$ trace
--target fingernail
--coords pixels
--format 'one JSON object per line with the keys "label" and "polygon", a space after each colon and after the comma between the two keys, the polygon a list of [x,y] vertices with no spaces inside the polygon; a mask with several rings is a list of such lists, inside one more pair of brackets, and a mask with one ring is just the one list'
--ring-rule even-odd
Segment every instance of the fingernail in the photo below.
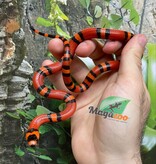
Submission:
{"label": "fingernail", "polygon": [[139,44],[143,47],[145,47],[145,46],[147,43],[147,37],[146,39],[145,35],[141,34],[138,38],[138,40]]}

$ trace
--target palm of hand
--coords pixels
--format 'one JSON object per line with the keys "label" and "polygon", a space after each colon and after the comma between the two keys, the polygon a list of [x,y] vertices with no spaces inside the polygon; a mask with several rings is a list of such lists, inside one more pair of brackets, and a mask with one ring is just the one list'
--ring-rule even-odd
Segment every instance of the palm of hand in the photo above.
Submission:
{"label": "palm of hand", "polygon": [[[122,68],[117,72],[113,72],[107,73],[97,79],[87,91],[77,96],[77,110],[72,119],[72,145],[73,151],[78,163],[83,163],[83,161],[91,164],[100,163],[102,157],[104,163],[104,157],[112,159],[111,155],[112,156],[117,156],[117,160],[115,157],[114,161],[118,160],[117,154],[125,154],[125,159],[130,158],[135,158],[134,153],[139,154],[140,150],[140,144],[141,138],[142,128],[147,117],[148,111],[147,112],[148,104],[141,112],[140,108],[143,101],[148,102],[144,98],[144,93],[148,97],[147,91],[143,81],[141,71],[139,71],[134,75],[128,75],[122,72]],[[128,122],[124,123],[110,120],[94,114],[89,113],[89,107],[92,106],[95,108],[98,108],[102,100],[110,96],[117,96],[129,99],[130,103],[129,104],[124,112],[129,118]],[[131,150],[129,151],[130,146]],[[135,95],[141,95],[139,96]]]}
{"label": "palm of hand", "polygon": [[[72,119],[72,139],[73,151],[77,159],[81,159],[84,161],[87,163],[97,163],[100,153],[103,153],[108,156],[109,151],[107,153],[108,147],[112,153],[117,151],[127,143],[128,141],[127,135],[128,131],[134,130],[138,131],[136,124],[139,126],[139,122],[135,119],[133,119],[133,124],[127,129],[125,123],[116,122],[109,120],[105,119],[101,116],[98,116],[94,114],[89,113],[89,107],[92,106],[95,108],[99,106],[102,100],[110,96],[118,96],[132,99],[131,95],[129,95],[129,91],[127,91],[132,89],[132,87],[123,84],[123,80],[120,80],[117,73],[110,73],[106,74],[95,81],[89,89],[89,90],[77,96],[77,101],[78,109],[74,115]],[[136,141],[138,133],[133,136]],[[138,121],[139,119],[140,111],[138,111]],[[81,158],[85,155],[86,159]],[[122,138],[123,143],[120,144]],[[136,111],[138,107],[136,104]],[[125,151],[126,147],[122,150]],[[136,128],[134,129],[134,125]],[[109,146],[114,145],[111,147]]]}

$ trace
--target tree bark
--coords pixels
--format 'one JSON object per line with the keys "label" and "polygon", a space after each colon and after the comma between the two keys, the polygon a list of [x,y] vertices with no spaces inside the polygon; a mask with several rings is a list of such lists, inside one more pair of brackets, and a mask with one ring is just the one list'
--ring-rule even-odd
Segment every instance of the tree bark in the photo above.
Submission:
{"label": "tree bark", "polygon": [[23,12],[22,1],[10,0],[4,0],[0,2],[0,163],[5,164],[20,163],[19,158],[15,154],[15,144],[19,144],[22,140],[23,136],[21,129],[20,121],[11,118],[7,116],[6,112],[8,111],[13,113],[16,109],[21,108],[26,108],[29,101],[27,97],[28,93],[30,92],[28,88],[30,74],[32,74],[32,68],[29,63],[23,60],[26,52],[25,40],[24,39],[25,34],[22,28]]}

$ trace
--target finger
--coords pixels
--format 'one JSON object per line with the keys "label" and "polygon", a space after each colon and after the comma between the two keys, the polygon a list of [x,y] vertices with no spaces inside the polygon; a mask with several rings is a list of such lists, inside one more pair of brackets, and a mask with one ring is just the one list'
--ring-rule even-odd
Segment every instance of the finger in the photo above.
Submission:
{"label": "finger", "polygon": [[76,54],[81,57],[90,57],[96,65],[102,62],[106,61],[111,60],[113,59],[112,54],[119,50],[122,46],[122,43],[121,43],[117,41],[110,41],[108,42],[104,45],[100,42],[96,40],[88,40],[83,42],[77,47],[76,52]]}
{"label": "finger", "polygon": [[[89,57],[94,60],[97,60],[101,58],[105,58],[107,59],[105,60],[112,59],[111,55],[108,55],[114,53],[121,48],[122,45],[121,42],[116,41],[112,41],[106,42],[106,43],[103,47],[103,44],[99,42],[95,39],[93,40],[87,40],[79,44],[76,50],[76,54],[81,57]],[[64,48],[63,43],[61,40],[56,38],[57,39],[54,39],[50,40],[49,45],[48,43],[48,48],[51,53],[58,59],[60,59],[63,55]]]}
{"label": "finger", "polygon": [[[108,43],[107,41],[103,49],[104,52],[109,54],[110,53],[115,55],[116,59],[116,60],[120,60],[121,56],[121,53],[125,45],[121,42],[117,41],[113,41],[112,43],[112,41],[108,41]],[[114,55],[113,58],[114,60]],[[109,61],[109,58],[108,59]]]}
{"label": "finger", "polygon": [[94,51],[96,47],[96,43],[91,40],[88,40],[84,41],[78,45],[78,46],[75,53],[80,57],[88,57],[92,52],[93,54],[93,50]]}
{"label": "finger", "polygon": [[121,58],[119,71],[119,75],[124,75],[121,77],[127,78],[127,76],[136,78],[136,79],[140,77],[140,75],[142,75],[141,63],[141,59],[144,51],[147,40],[145,36],[141,34],[137,34],[139,35],[136,35],[127,43],[122,52]]}
{"label": "finger", "polygon": [[121,42],[117,41],[110,41],[106,42],[106,43],[103,48],[103,52],[107,54],[110,54],[115,53],[116,55],[120,53],[117,52],[121,52],[119,50],[121,49],[123,44]]}
{"label": "finger", "polygon": [[[116,56],[117,61],[118,60],[120,59],[121,51],[123,44],[121,42],[117,41],[107,41],[104,45],[102,49],[103,55],[103,57],[101,53],[101,58],[98,58],[93,60],[95,64],[96,65],[97,65],[105,61],[115,60],[114,59],[114,58],[113,54],[117,55]],[[96,53],[96,49],[95,52],[91,55],[95,55],[93,54]]]}
{"label": "finger", "polygon": [[100,42],[95,39],[93,40],[87,40],[83,42],[78,46],[76,50],[76,54],[78,54],[78,56],[82,57],[86,57],[90,56],[93,59],[98,59],[102,57],[104,57],[104,53],[106,55],[114,53],[119,50],[122,46],[122,43],[118,41],[110,41],[106,42],[106,44],[104,45]]}
{"label": "finger", "polygon": [[61,40],[57,38],[50,40],[48,44],[48,49],[56,58],[57,59],[59,60],[63,55],[64,50],[64,46],[62,40]]}

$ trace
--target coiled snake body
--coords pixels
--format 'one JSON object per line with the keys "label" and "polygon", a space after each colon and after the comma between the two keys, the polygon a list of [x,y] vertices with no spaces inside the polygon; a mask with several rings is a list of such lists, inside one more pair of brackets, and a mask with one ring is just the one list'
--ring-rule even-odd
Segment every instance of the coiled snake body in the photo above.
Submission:
{"label": "coiled snake body", "polygon": [[49,89],[44,83],[45,77],[49,76],[58,72],[58,71],[62,71],[63,80],[66,86],[70,91],[78,93],[86,91],[91,85],[97,77],[101,74],[105,72],[118,70],[119,66],[119,61],[113,60],[115,61],[110,61],[104,62],[96,66],[91,70],[90,70],[88,74],[84,80],[81,84],[76,84],[72,81],[71,74],[70,66],[73,59],[74,59],[75,51],[78,45],[85,40],[90,40],[94,38],[108,39],[114,41],[120,41],[125,43],[134,36],[129,32],[119,30],[100,28],[87,28],[75,34],[69,41],[63,37],[58,35],[53,35],[45,33],[40,32],[31,26],[32,31],[40,35],[47,37],[54,38],[58,38],[62,40],[64,44],[64,54],[62,57],[60,62],[56,62],[50,65],[42,66],[39,70],[34,73],[33,80],[33,85],[36,90],[39,94],[48,98],[55,99],[63,100],[66,104],[66,108],[62,111],[58,113],[43,114],[36,117],[32,120],[28,128],[26,135],[26,139],[29,146],[36,146],[38,142],[40,134],[38,130],[41,125],[45,123],[52,122],[56,122],[63,121],[71,117],[74,113],[76,109],[76,101],[73,95],[64,91],[58,90]]}

